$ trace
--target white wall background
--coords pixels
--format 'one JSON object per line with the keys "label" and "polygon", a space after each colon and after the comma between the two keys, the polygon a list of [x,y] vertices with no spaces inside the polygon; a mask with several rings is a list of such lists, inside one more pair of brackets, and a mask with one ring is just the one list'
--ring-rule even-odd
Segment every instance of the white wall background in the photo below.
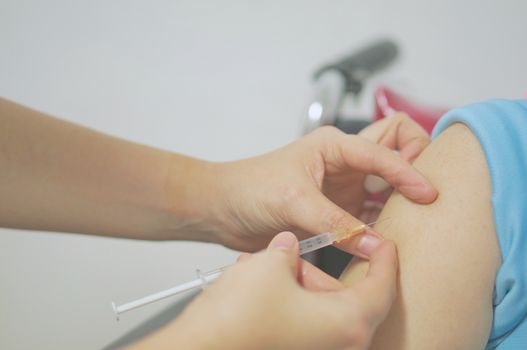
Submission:
{"label": "white wall background", "polygon": [[[213,160],[226,160],[254,155],[290,142],[298,135],[300,113],[309,94],[309,76],[315,67],[372,39],[387,35],[397,40],[403,51],[402,59],[389,73],[392,78],[405,83],[421,99],[442,104],[454,105],[492,97],[527,97],[527,2],[522,0],[347,1],[134,1],[0,0],[0,95],[60,117],[132,140]],[[124,301],[193,277],[195,267],[207,269],[231,262],[236,253],[217,246],[194,243],[148,243],[49,233],[26,232],[2,229],[0,233],[0,349],[97,349],[107,344],[168,304],[161,303],[127,315],[117,324],[108,305],[110,300]]]}

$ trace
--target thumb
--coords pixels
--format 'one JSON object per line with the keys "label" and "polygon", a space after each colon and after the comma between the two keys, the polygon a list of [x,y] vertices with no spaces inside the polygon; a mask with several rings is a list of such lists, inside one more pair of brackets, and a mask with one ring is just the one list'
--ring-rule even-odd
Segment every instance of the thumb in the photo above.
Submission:
{"label": "thumb", "polygon": [[272,239],[268,246],[267,250],[271,252],[275,251],[279,251],[284,254],[280,254],[285,257],[284,262],[289,266],[291,270],[294,274],[296,276],[298,272],[299,249],[299,245],[298,240],[294,234],[290,232],[281,232]]}

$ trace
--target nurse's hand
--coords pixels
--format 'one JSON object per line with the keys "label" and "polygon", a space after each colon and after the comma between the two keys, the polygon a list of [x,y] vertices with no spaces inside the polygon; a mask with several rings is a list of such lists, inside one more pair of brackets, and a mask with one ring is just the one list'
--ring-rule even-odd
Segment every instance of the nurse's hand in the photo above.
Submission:
{"label": "nurse's hand", "polygon": [[[363,185],[366,174],[374,174],[380,176],[411,200],[420,203],[429,203],[435,200],[437,192],[427,180],[410,164],[430,142],[428,134],[415,122],[403,114],[397,114],[369,126],[358,135],[348,135],[332,127],[323,127],[291,144],[268,154],[235,162],[214,164],[210,167],[214,184],[213,190],[207,189],[206,197],[209,202],[205,206],[210,212],[207,219],[216,235],[212,239],[232,248],[245,251],[255,251],[264,248],[275,233],[286,230],[295,232],[300,239],[310,235],[359,225],[367,194]],[[351,253],[357,253],[358,238],[338,246]],[[392,151],[399,150],[399,155]]]}
{"label": "nurse's hand", "polygon": [[381,241],[373,251],[366,251],[370,258],[370,269],[365,277],[352,286],[346,287],[298,257],[298,242],[293,234],[285,232],[274,237],[267,251],[241,257],[239,262],[230,268],[189,305],[180,317],[166,327],[135,345],[134,349],[308,349],[366,349],[377,327],[386,317],[396,293],[397,258],[395,246],[392,241]]}

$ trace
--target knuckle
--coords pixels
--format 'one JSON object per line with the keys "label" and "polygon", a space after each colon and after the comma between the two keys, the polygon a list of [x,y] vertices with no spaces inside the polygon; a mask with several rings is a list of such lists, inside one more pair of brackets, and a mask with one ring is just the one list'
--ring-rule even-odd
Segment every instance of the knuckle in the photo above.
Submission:
{"label": "knuckle", "polygon": [[327,125],[318,128],[312,132],[312,134],[323,139],[331,139],[339,136],[342,135],[342,131],[341,131],[337,128],[333,126]]}
{"label": "knuckle", "polygon": [[383,150],[380,146],[376,145],[372,145],[371,149],[363,153],[364,161],[365,162],[371,165],[374,169],[378,169],[382,164],[382,163],[379,156],[382,155]]}
{"label": "knuckle", "polygon": [[377,165],[378,173],[389,182],[398,184],[403,177],[407,168],[403,163],[398,162],[393,164],[389,167],[384,167],[380,164]]}
{"label": "knuckle", "polygon": [[387,164],[389,164],[382,149],[375,149],[365,153],[364,156],[364,161],[368,163],[372,173],[385,178],[385,172],[390,169],[394,167]]}
{"label": "knuckle", "polygon": [[383,165],[383,158],[385,158],[385,151],[382,146],[375,143],[360,136],[354,135],[349,135],[349,144],[352,145],[352,150],[348,156],[352,157],[352,167],[360,166],[364,171],[366,173],[376,172],[379,167]]}

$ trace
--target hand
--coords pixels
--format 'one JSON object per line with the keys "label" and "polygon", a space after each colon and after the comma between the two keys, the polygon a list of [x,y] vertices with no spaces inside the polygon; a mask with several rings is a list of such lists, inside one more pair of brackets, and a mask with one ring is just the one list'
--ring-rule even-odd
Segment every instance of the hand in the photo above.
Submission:
{"label": "hand", "polygon": [[372,252],[370,258],[370,269],[364,278],[351,286],[347,287],[298,257],[298,241],[293,234],[285,232],[276,236],[271,242],[268,250],[253,255],[245,254],[216,281],[191,303],[180,317],[157,333],[137,344],[135,349],[166,349],[170,348],[193,349],[333,349],[366,349],[378,325],[386,317],[396,293],[397,257],[394,243],[383,240]]}
{"label": "hand", "polygon": [[[287,146],[265,155],[235,162],[218,164],[213,172],[218,185],[213,213],[210,218],[219,234],[219,241],[228,247],[248,251],[254,251],[263,248],[274,234],[283,230],[294,231],[300,238],[327,231],[332,231],[361,224],[359,220],[367,194],[363,185],[366,174],[374,174],[383,178],[408,198],[419,203],[429,203],[435,200],[437,192],[425,178],[411,166],[411,162],[429,143],[429,136],[420,126],[404,115],[398,114],[371,125],[358,135],[347,135],[332,127],[323,127]],[[339,247],[356,255],[359,238],[342,243]],[[391,150],[400,150],[399,156]]]}

